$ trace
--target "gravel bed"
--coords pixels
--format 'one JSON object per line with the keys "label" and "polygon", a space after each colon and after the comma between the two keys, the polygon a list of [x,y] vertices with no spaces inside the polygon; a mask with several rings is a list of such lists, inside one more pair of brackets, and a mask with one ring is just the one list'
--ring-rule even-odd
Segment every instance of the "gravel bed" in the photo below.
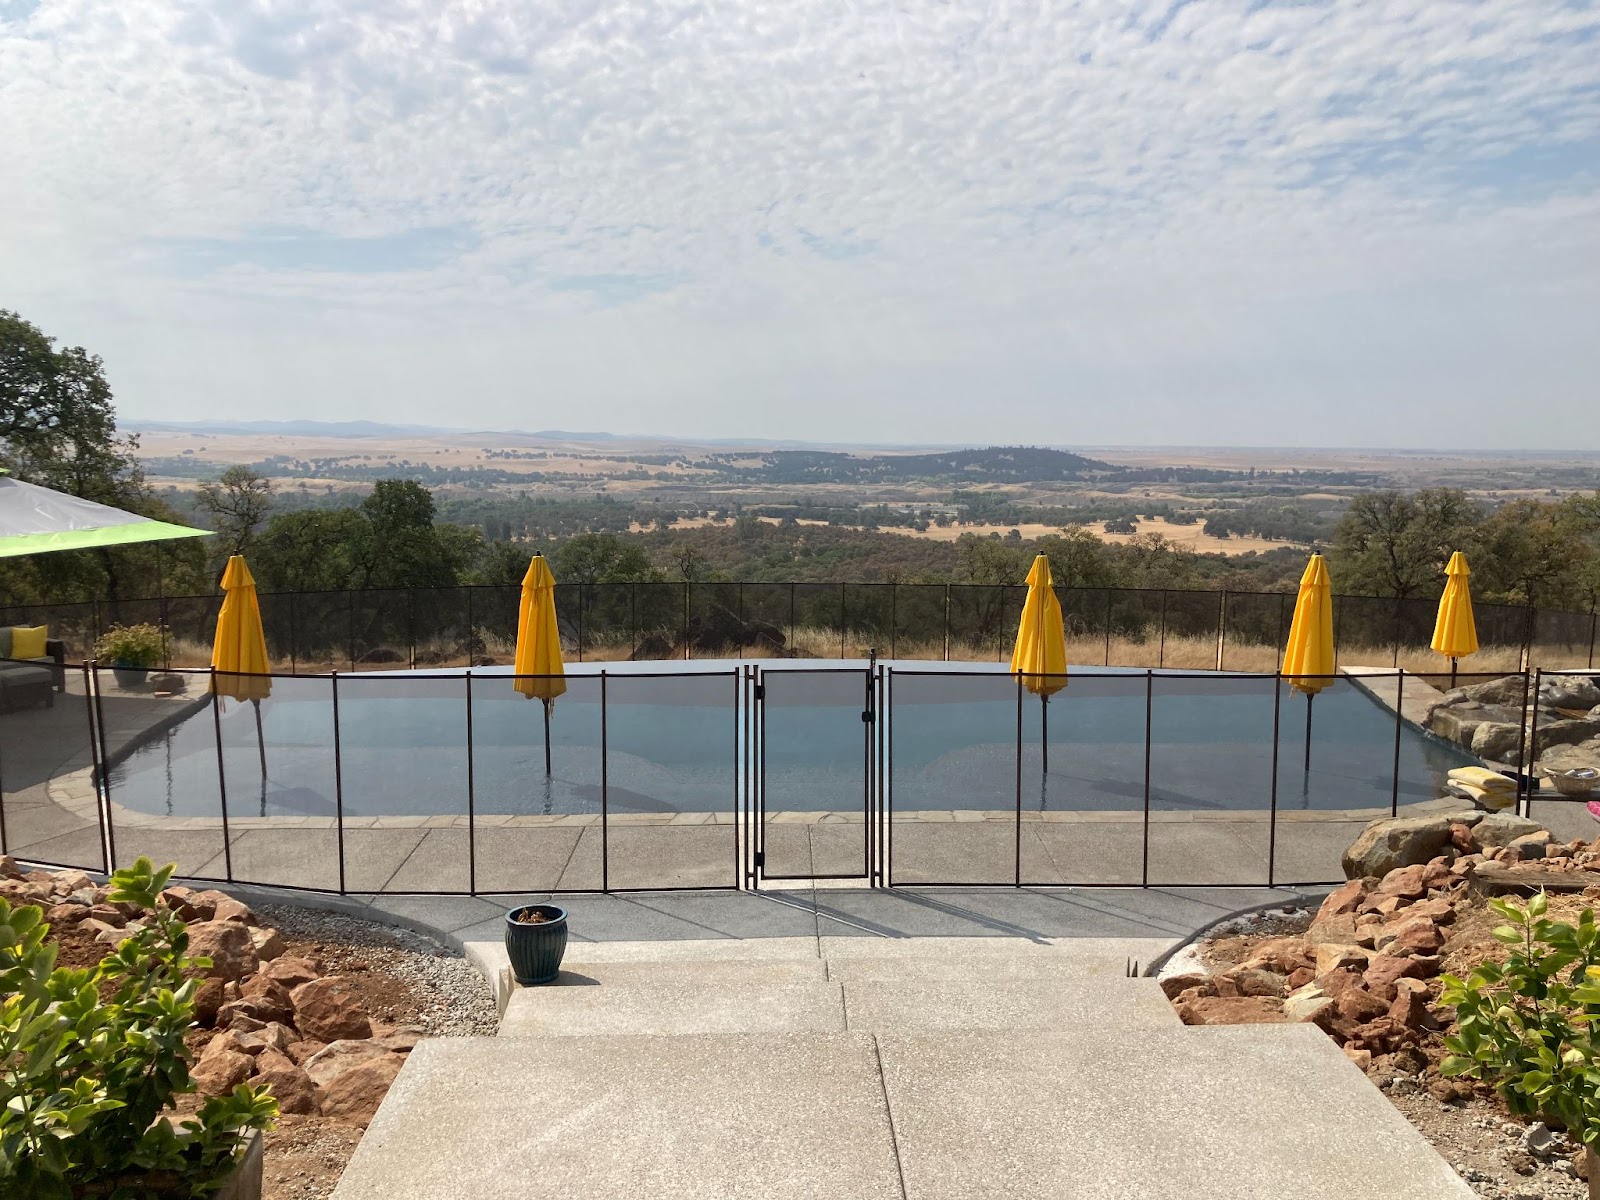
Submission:
{"label": "gravel bed", "polygon": [[404,981],[423,1002],[416,1019],[429,1036],[493,1036],[498,1030],[498,1013],[490,987],[476,969],[456,951],[424,935],[339,912],[295,906],[259,905],[253,909],[264,923],[275,926],[290,940],[314,940],[350,949],[368,967]]}

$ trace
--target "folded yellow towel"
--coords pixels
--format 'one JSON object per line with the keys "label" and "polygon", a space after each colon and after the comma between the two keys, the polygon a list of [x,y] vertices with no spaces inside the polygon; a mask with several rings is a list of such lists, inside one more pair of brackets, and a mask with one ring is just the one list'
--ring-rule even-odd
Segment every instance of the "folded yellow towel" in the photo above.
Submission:
{"label": "folded yellow towel", "polygon": [[1511,807],[1516,803],[1516,795],[1514,791],[1489,790],[1452,780],[1446,784],[1446,792],[1467,799],[1484,808],[1495,811]]}
{"label": "folded yellow towel", "polygon": [[1484,767],[1462,767],[1449,770],[1448,778],[1452,781],[1489,791],[1501,791],[1514,792],[1516,787],[1515,781],[1508,776]]}

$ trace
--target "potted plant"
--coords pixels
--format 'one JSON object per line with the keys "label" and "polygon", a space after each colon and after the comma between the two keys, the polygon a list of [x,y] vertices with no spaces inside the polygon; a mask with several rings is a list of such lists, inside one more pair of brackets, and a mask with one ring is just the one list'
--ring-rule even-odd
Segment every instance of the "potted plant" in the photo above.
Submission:
{"label": "potted plant", "polygon": [[1493,930],[1496,939],[1511,948],[1505,963],[1484,962],[1463,978],[1444,975],[1440,1001],[1455,1009],[1459,1033],[1444,1040],[1450,1054],[1439,1067],[1445,1077],[1467,1076],[1492,1083],[1515,1115],[1563,1127],[1583,1147],[1590,1198],[1600,1200],[1600,1087],[1597,1083],[1600,1043],[1593,1021],[1600,1010],[1600,931],[1591,908],[1581,911],[1576,925],[1549,919],[1547,896],[1541,891],[1523,905],[1508,897],[1491,900],[1490,909],[1508,923]]}
{"label": "potted plant", "polygon": [[209,958],[187,956],[187,928],[160,896],[175,868],[155,869],[147,857],[113,875],[107,902],[139,909],[144,923],[92,968],[59,967],[41,907],[0,901],[0,1061],[6,1064],[0,1086],[0,1196],[73,1197],[260,1196],[260,1132],[271,1126],[278,1107],[266,1088],[241,1083],[229,1095],[208,1097],[191,1115],[179,1117],[172,1108],[176,1094],[195,1091],[186,1039],[195,1026],[195,993]]}
{"label": "potted plant", "polygon": [[511,909],[506,914],[505,944],[515,978],[519,984],[526,986],[548,984],[556,979],[568,940],[567,910],[553,904],[524,904]]}
{"label": "potted plant", "polygon": [[147,622],[130,626],[114,625],[94,643],[95,658],[111,663],[119,688],[130,689],[142,687],[147,681],[149,671],[161,663],[165,654],[165,634],[159,626]]}

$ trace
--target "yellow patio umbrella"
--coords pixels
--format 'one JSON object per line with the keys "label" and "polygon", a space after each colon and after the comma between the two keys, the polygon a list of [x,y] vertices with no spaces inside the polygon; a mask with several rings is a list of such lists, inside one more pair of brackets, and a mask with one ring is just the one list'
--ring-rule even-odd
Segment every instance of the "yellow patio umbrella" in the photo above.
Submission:
{"label": "yellow patio umbrella", "polygon": [[1311,736],[1312,704],[1315,695],[1330,684],[1336,667],[1329,574],[1322,554],[1312,554],[1300,581],[1292,623],[1281,672],[1293,689],[1305,694],[1307,702],[1305,765],[1309,769]]}
{"label": "yellow patio umbrella", "polygon": [[261,765],[263,807],[265,803],[267,773],[260,701],[270,695],[272,683],[263,626],[255,583],[243,555],[229,556],[221,582],[224,598],[217,620],[211,662],[213,670],[212,688],[219,700],[224,697],[250,701],[254,708]]}
{"label": "yellow patio umbrella", "polygon": [[1019,624],[1019,629],[1011,662],[1011,671],[1021,676],[1023,685],[1041,699],[1043,769],[1048,772],[1048,700],[1051,695],[1067,686],[1067,660],[1063,613],[1055,592],[1048,557],[1042,553],[1037,555],[1027,577],[1028,589]]}
{"label": "yellow patio umbrella", "polygon": [[1450,658],[1452,687],[1455,683],[1458,658],[1471,655],[1479,649],[1470,590],[1470,570],[1466,556],[1461,551],[1454,551],[1446,568],[1447,583],[1441,597],[1431,649]]}
{"label": "yellow patio umbrella", "polygon": [[566,690],[554,591],[556,582],[542,554],[534,554],[522,583],[514,670],[517,677],[514,683],[515,690],[527,697],[541,699],[544,710],[545,754],[547,775],[551,770],[549,724],[552,701]]}

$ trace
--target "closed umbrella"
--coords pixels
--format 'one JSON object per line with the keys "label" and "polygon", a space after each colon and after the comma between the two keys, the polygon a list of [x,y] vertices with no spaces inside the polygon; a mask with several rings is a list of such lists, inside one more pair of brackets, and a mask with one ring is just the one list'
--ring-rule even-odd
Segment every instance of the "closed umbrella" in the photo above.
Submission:
{"label": "closed umbrella", "polygon": [[1446,568],[1447,582],[1440,601],[1431,649],[1450,658],[1452,688],[1456,679],[1458,659],[1475,653],[1479,648],[1470,590],[1470,570],[1466,556],[1461,551],[1454,551]]}
{"label": "closed umbrella", "polygon": [[1287,678],[1292,688],[1307,696],[1305,767],[1309,770],[1313,697],[1328,685],[1335,671],[1335,656],[1329,575],[1322,554],[1312,554],[1300,582],[1281,674]]}
{"label": "closed umbrella", "polygon": [[1067,661],[1063,614],[1053,587],[1052,575],[1047,555],[1038,554],[1027,577],[1028,591],[1022,612],[1011,664],[1011,672],[1019,674],[1025,687],[1041,699],[1043,769],[1048,772],[1048,700],[1051,695],[1067,686]]}
{"label": "closed umbrella", "polygon": [[228,560],[221,583],[224,599],[217,620],[212,657],[212,688],[217,696],[250,701],[254,706],[262,779],[262,793],[264,806],[267,774],[260,702],[270,694],[272,683],[260,608],[254,580],[242,555],[232,555]]}
{"label": "closed umbrella", "polygon": [[514,684],[515,690],[527,697],[541,699],[544,710],[545,757],[547,776],[551,770],[549,721],[552,701],[566,690],[554,593],[555,581],[544,557],[536,553],[532,558],[522,583],[514,670],[517,677]]}

